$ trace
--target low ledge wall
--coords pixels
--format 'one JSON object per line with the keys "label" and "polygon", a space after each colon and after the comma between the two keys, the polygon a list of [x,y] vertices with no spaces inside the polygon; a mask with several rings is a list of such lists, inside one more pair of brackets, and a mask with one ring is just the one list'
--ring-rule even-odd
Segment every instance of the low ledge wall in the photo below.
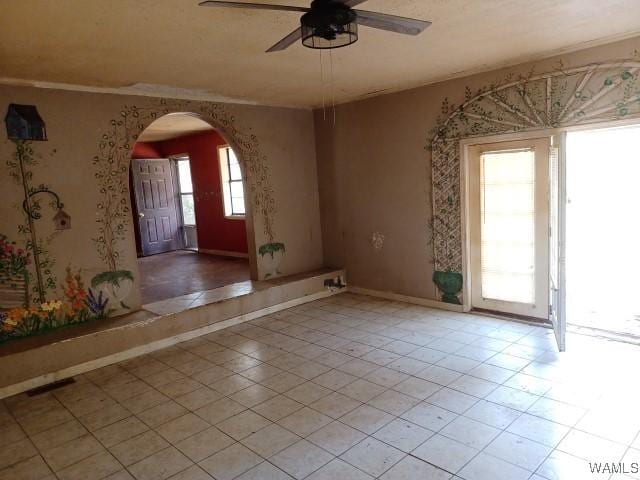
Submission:
{"label": "low ledge wall", "polygon": [[344,270],[327,270],[320,272],[279,279],[270,286],[244,295],[197,307],[176,313],[162,316],[153,316],[129,323],[112,326],[68,338],[60,339],[37,347],[0,356],[0,399],[58,380],[151,352],[196,337],[288,308],[342,292],[326,290],[324,280],[346,275]]}

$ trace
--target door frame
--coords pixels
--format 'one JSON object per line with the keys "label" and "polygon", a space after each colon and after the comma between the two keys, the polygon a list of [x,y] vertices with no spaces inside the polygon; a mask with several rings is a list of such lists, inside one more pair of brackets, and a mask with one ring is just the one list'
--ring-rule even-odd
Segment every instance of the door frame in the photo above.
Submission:
{"label": "door frame", "polygon": [[[549,240],[547,233],[549,229],[547,212],[549,208],[548,203],[549,198],[548,185],[548,155],[551,144],[550,137],[539,135],[532,139],[512,140],[505,142],[487,143],[483,142],[465,146],[469,171],[473,172],[474,181],[470,182],[473,175],[469,175],[468,194],[472,193],[476,200],[481,197],[481,188],[480,177],[474,177],[481,174],[481,163],[482,153],[486,151],[502,151],[531,149],[534,153],[534,203],[535,214],[533,218],[534,226],[534,246],[535,296],[532,303],[503,300],[492,298],[481,298],[481,291],[478,287],[481,265],[481,226],[480,216],[481,210],[478,203],[472,210],[471,195],[468,195],[468,223],[467,227],[470,248],[469,265],[470,304],[475,304],[475,308],[540,319],[544,318],[548,311]],[[474,154],[470,155],[472,149]]]}
{"label": "door frame", "polygon": [[[471,244],[469,219],[470,209],[470,199],[469,190],[470,186],[469,161],[469,146],[486,143],[496,143],[532,139],[550,136],[557,136],[566,132],[571,132],[636,125],[640,123],[640,118],[636,117],[628,119],[600,122],[584,125],[553,128],[536,129],[519,132],[491,135],[474,136],[461,139],[458,144],[460,155],[460,196],[462,255],[462,265],[463,285],[462,294],[463,298],[462,311],[467,312],[472,310],[471,301]],[[563,164],[566,160],[561,156],[560,160]]]}

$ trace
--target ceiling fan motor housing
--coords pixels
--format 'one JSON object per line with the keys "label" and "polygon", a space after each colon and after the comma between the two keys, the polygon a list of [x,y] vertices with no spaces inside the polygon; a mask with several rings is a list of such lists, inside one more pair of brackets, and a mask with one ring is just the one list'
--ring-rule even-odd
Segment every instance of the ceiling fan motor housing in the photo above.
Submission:
{"label": "ceiling fan motor housing", "polygon": [[343,47],[354,43],[358,40],[357,21],[357,15],[353,10],[340,1],[332,0],[314,0],[311,5],[311,9],[301,17],[302,43],[307,47],[315,49],[330,49]]}

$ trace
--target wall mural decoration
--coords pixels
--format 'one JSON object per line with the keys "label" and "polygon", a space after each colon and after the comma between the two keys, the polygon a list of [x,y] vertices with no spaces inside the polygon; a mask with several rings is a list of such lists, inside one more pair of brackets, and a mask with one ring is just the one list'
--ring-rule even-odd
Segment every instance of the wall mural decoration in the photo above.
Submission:
{"label": "wall mural decoration", "polygon": [[[561,63],[554,71],[538,74],[532,71],[527,75],[517,77],[509,76],[501,82],[485,86],[473,91],[467,86],[462,104],[455,104],[445,99],[436,126],[430,134],[431,139],[427,147],[432,153],[432,167],[431,171],[433,216],[431,220],[435,268],[436,272],[451,272],[462,275],[462,236],[460,194],[460,158],[459,143],[461,139],[473,137],[597,123],[640,115],[640,54],[635,51],[632,59],[614,63],[593,64],[566,69]],[[449,288],[446,301],[455,304]]]}
{"label": "wall mural decoration", "polygon": [[[24,191],[24,201],[16,203],[15,208],[23,214],[24,222],[17,225],[17,234],[20,240],[13,240],[7,235],[0,232],[0,342],[12,339],[46,332],[66,326],[103,318],[108,314],[108,300],[103,298],[103,293],[85,289],[81,271],[67,266],[64,282],[59,285],[54,271],[54,261],[49,252],[49,247],[57,235],[70,228],[70,217],[63,209],[59,196],[45,183],[34,187],[30,185],[34,177],[34,171],[40,163],[41,156],[37,154],[31,141],[13,140],[16,151],[6,163],[9,175]],[[49,199],[49,207],[58,212],[51,217],[56,230],[53,234],[43,238],[36,235],[36,221],[43,217],[44,210],[43,199]],[[57,294],[59,286],[62,293],[61,300]]]}
{"label": "wall mural decoration", "polygon": [[[113,272],[117,281],[105,280],[113,288],[121,288],[120,279],[126,278],[127,274],[119,261],[124,241],[128,241],[133,225],[128,200],[128,173],[132,149],[138,137],[149,124],[166,114],[184,112],[197,114],[227,138],[236,150],[244,169],[254,218],[261,218],[263,234],[267,242],[258,248],[260,255],[264,259],[262,252],[271,249],[273,245],[283,245],[275,241],[274,219],[277,209],[270,181],[270,172],[266,157],[260,151],[259,141],[256,137],[237,126],[235,118],[223,104],[161,99],[157,105],[146,107],[132,105],[123,107],[118,118],[111,120],[108,129],[103,133],[98,145],[98,154],[94,157],[95,177],[99,186],[101,199],[97,206],[98,214],[98,235],[94,240],[99,255],[105,265],[107,272]],[[271,270],[268,264],[265,269]],[[284,247],[279,252],[284,253]]]}
{"label": "wall mural decoration", "polygon": [[273,242],[271,243],[264,244],[259,247],[258,252],[263,261],[266,273],[265,278],[272,277],[281,274],[279,268],[286,250],[285,245],[279,242]]}

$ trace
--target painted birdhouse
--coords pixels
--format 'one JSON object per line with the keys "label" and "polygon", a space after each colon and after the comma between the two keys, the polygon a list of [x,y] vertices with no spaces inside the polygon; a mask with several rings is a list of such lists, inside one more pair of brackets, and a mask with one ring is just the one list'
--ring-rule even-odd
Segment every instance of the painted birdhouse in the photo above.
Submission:
{"label": "painted birdhouse", "polygon": [[29,105],[10,104],[5,119],[8,138],[15,140],[24,140],[47,141],[45,125],[44,121],[40,116],[35,106]]}
{"label": "painted birdhouse", "polygon": [[55,225],[56,230],[65,230],[71,228],[71,218],[64,210],[60,209],[53,218]]}

